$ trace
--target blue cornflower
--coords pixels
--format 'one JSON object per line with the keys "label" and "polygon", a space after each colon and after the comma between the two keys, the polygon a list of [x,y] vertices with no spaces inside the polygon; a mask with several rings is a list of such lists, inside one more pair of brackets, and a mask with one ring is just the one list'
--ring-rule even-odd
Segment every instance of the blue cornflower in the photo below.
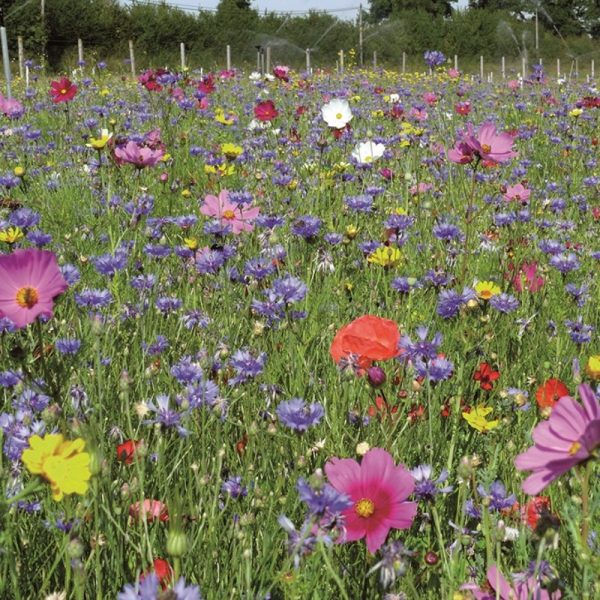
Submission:
{"label": "blue cornflower", "polygon": [[41,248],[51,243],[53,239],[51,235],[43,232],[39,230],[34,230],[27,233],[27,237],[28,241],[35,245],[36,247]]}
{"label": "blue cornflower", "polygon": [[75,301],[79,306],[88,308],[97,309],[104,307],[110,304],[113,300],[112,294],[108,290],[90,289],[85,289],[81,292],[74,295]]}
{"label": "blue cornflower", "polygon": [[145,274],[132,277],[130,281],[130,285],[134,288],[141,291],[148,290],[152,289],[156,283],[156,276],[152,274]]}
{"label": "blue cornflower", "polygon": [[183,303],[181,300],[175,297],[160,297],[155,301],[155,306],[161,313],[165,315],[169,313],[180,309]]}
{"label": "blue cornflower", "polygon": [[221,492],[226,494],[233,499],[236,499],[247,496],[248,491],[246,487],[242,485],[242,476],[233,476],[224,481],[221,487]]}
{"label": "blue cornflower", "polygon": [[558,254],[552,257],[549,262],[550,266],[554,267],[562,273],[565,274],[579,268],[580,264],[577,257],[574,253],[561,253],[563,254]]}
{"label": "blue cornflower", "polygon": [[291,400],[282,402],[277,407],[276,412],[282,424],[296,431],[302,432],[306,431],[309,427],[316,425],[320,422],[325,413],[323,406],[318,403],[313,403],[309,405],[301,398],[292,398]]}
{"label": "blue cornflower", "polygon": [[418,279],[414,277],[399,277],[392,280],[391,285],[392,288],[400,293],[407,294],[414,290],[422,287],[422,283]]}
{"label": "blue cornflower", "polygon": [[351,210],[357,212],[363,212],[367,213],[372,211],[373,203],[373,197],[366,195],[360,195],[356,196],[349,196],[344,199],[346,206]]}
{"label": "blue cornflower", "polygon": [[272,274],[276,271],[276,267],[273,263],[273,261],[263,257],[258,257],[247,261],[244,267],[244,274],[248,277],[253,277],[258,281],[259,281]]}
{"label": "blue cornflower", "polygon": [[190,410],[204,406],[212,408],[219,405],[222,414],[226,413],[227,403],[223,398],[219,398],[219,388],[213,381],[202,379],[191,385],[186,386],[187,400]]}
{"label": "blue cornflower", "polygon": [[431,465],[423,464],[410,471],[415,480],[414,496],[417,500],[432,501],[438,493],[446,494],[453,490],[453,486],[448,486],[440,487],[447,479],[449,474],[446,468],[442,470],[439,477],[434,480],[432,475],[433,471]]}
{"label": "blue cornflower", "polygon": [[489,301],[489,305],[496,310],[500,312],[508,314],[508,313],[512,312],[518,308],[520,304],[518,300],[513,296],[505,293],[501,293],[493,296]]}
{"label": "blue cornflower", "polygon": [[589,290],[589,285],[585,283],[579,287],[574,284],[567,284],[565,287],[566,291],[574,298],[576,302],[578,307],[583,307],[590,297]]}
{"label": "blue cornflower", "polygon": [[445,63],[446,59],[445,55],[441,51],[433,50],[429,50],[424,53],[423,57],[426,63],[430,68],[434,68],[442,65]]}
{"label": "blue cornflower", "polygon": [[[126,584],[118,595],[116,600],[156,600],[163,595],[158,577],[153,572],[145,576],[142,581],[138,581],[134,584]],[[173,587],[168,591],[173,600],[202,600],[202,598],[199,587],[194,585],[187,585],[184,578],[180,577]]]}
{"label": "blue cornflower", "polygon": [[318,235],[322,223],[320,219],[311,215],[304,215],[295,220],[291,228],[292,233],[305,239],[309,240]]}
{"label": "blue cornflower", "polygon": [[248,350],[243,349],[236,351],[230,360],[230,364],[237,374],[229,380],[229,385],[236,385],[240,383],[244,383],[256,377],[262,373],[267,359],[266,353],[261,353],[256,357],[251,354]]}
{"label": "blue cornflower", "polygon": [[383,226],[387,229],[393,229],[397,231],[404,231],[411,227],[415,222],[415,218],[411,216],[403,214],[393,214],[388,217]]}
{"label": "blue cornflower", "polygon": [[112,277],[119,271],[124,269],[127,265],[128,257],[128,252],[124,249],[121,248],[116,251],[114,255],[108,254],[101,255],[90,259],[96,270],[100,274],[105,276]]}
{"label": "blue cornflower", "polygon": [[183,356],[176,364],[171,367],[170,373],[179,383],[183,385],[196,382],[203,380],[203,373],[201,367],[197,364],[192,362],[192,358],[189,356]]}
{"label": "blue cornflower", "polygon": [[273,282],[273,289],[277,295],[279,295],[286,304],[294,303],[303,300],[307,292],[307,286],[299,279],[288,274],[283,277],[278,279]]}
{"label": "blue cornflower", "polygon": [[489,510],[499,511],[513,507],[516,501],[516,496],[513,494],[507,495],[505,486],[502,482],[497,480],[492,483],[489,488],[489,492],[480,484],[477,489],[478,493],[482,499],[487,500]]}
{"label": "blue cornflower", "polygon": [[148,355],[155,356],[160,354],[165,351],[169,349],[170,344],[167,338],[163,335],[158,334],[156,338],[156,341],[151,344],[142,343],[142,348]]}
{"label": "blue cornflower", "polygon": [[436,238],[446,242],[457,241],[461,241],[464,239],[464,235],[461,231],[456,225],[448,223],[440,223],[433,227],[433,234]]}
{"label": "blue cornflower", "polygon": [[[302,558],[312,553],[319,538],[313,533],[314,529],[314,523],[311,518],[305,520],[300,530],[297,530],[291,520],[285,515],[278,516],[278,522],[288,535],[288,553],[293,557],[294,567],[298,569]],[[331,541],[327,536],[320,539],[330,545]],[[119,598],[119,600],[129,600],[129,598]]]}
{"label": "blue cornflower", "polygon": [[310,514],[319,518],[337,515],[353,505],[352,500],[345,494],[338,491],[329,484],[322,483],[314,488],[309,485],[303,478],[299,478],[296,485],[300,498],[307,506]]}
{"label": "blue cornflower", "polygon": [[155,417],[144,421],[144,424],[157,424],[167,428],[174,427],[178,432],[180,436],[185,437],[190,433],[181,425],[181,420],[185,413],[181,413],[169,407],[170,399],[168,395],[160,395],[156,397],[156,401],[150,401],[145,404],[149,411],[155,413]]}
{"label": "blue cornflower", "polygon": [[456,316],[464,305],[471,299],[476,299],[476,294],[471,288],[464,288],[462,294],[460,294],[454,290],[445,290],[440,293],[436,310],[437,314],[444,318],[450,318]]}
{"label": "blue cornflower", "polygon": [[14,333],[17,329],[16,325],[9,318],[5,317],[0,317],[0,334],[9,333]]}
{"label": "blue cornflower", "polygon": [[573,342],[577,344],[581,344],[590,342],[592,337],[593,326],[584,324],[582,316],[579,316],[576,321],[568,320],[565,321],[565,326],[569,329],[569,334]]}
{"label": "blue cornflower", "polygon": [[55,347],[59,353],[64,354],[76,354],[79,350],[81,346],[81,341],[77,339],[71,338],[62,338],[55,341]]}
{"label": "blue cornflower", "polygon": [[414,367],[416,372],[419,376],[424,377],[434,383],[446,380],[452,376],[454,369],[454,364],[449,360],[441,357],[437,357],[428,361],[424,361],[418,358],[414,363]]}
{"label": "blue cornflower", "polygon": [[206,250],[196,256],[195,264],[196,270],[201,274],[215,274],[225,264],[225,257],[222,252],[214,251],[216,250]]}
{"label": "blue cornflower", "polygon": [[409,336],[405,335],[401,337],[398,346],[403,351],[398,358],[403,361],[420,359],[427,360],[436,358],[443,339],[441,332],[437,332],[429,342],[427,339],[428,331],[428,327],[424,326],[419,326],[416,330],[417,339],[414,343]]}
{"label": "blue cornflower", "polygon": [[8,219],[11,225],[22,229],[26,228],[30,228],[38,225],[41,219],[39,214],[28,208],[19,208],[11,213]]}
{"label": "blue cornflower", "polygon": [[79,282],[80,278],[80,273],[78,269],[74,266],[70,264],[65,264],[59,267],[62,274],[65,279],[70,286],[72,286]]}
{"label": "blue cornflower", "polygon": [[185,328],[189,330],[193,329],[197,327],[203,329],[207,328],[210,322],[209,318],[206,314],[199,310],[192,310],[187,312],[182,315],[181,320]]}
{"label": "blue cornflower", "polygon": [[557,240],[551,240],[543,239],[538,242],[538,248],[546,254],[554,255],[558,255],[564,251],[564,244]]}

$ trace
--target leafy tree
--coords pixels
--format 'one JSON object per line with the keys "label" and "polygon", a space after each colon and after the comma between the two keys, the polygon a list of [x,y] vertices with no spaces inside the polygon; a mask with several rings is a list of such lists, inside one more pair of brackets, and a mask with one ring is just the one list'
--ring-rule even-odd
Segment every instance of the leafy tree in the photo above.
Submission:
{"label": "leafy tree", "polygon": [[370,8],[369,17],[371,21],[378,22],[385,18],[389,18],[392,14],[409,11],[422,11],[435,17],[440,16],[449,16],[452,11],[452,4],[454,0],[370,0]]}

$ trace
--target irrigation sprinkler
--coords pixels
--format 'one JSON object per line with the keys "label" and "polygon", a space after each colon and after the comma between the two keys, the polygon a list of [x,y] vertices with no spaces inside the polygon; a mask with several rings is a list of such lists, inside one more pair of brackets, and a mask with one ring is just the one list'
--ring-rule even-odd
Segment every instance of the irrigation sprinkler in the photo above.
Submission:
{"label": "irrigation sprinkler", "polygon": [[11,84],[11,75],[8,48],[6,29],[3,25],[0,29],[0,38],[3,64],[6,83],[6,94],[8,99],[12,99]]}

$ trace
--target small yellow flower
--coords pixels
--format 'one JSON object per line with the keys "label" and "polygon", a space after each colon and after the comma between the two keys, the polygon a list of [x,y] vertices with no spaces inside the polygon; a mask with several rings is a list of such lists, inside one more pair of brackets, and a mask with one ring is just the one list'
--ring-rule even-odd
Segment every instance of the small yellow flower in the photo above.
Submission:
{"label": "small yellow flower", "polygon": [[483,404],[480,404],[469,412],[462,412],[463,417],[471,427],[482,433],[485,433],[495,428],[499,425],[499,420],[487,421],[486,416],[491,413],[493,409],[491,407],[487,407]]}
{"label": "small yellow flower", "polygon": [[100,137],[96,138],[89,138],[89,143],[85,145],[96,150],[102,150],[113,136],[107,129],[102,129],[100,133]]}
{"label": "small yellow flower", "polygon": [[193,251],[197,250],[199,246],[199,241],[195,238],[184,238],[184,245],[189,249]]}
{"label": "small yellow flower", "polygon": [[501,292],[501,290],[499,286],[493,282],[489,281],[480,281],[475,285],[475,289],[476,293],[479,298],[487,301],[493,297]]}
{"label": "small yellow flower", "polygon": [[230,113],[226,116],[223,109],[215,109],[215,115],[214,117],[215,121],[227,126],[233,125],[235,121],[235,116]]}
{"label": "small yellow flower", "polygon": [[20,166],[18,166],[14,168],[14,172],[13,170],[15,176],[20,178],[24,176],[26,171],[24,167]]}
{"label": "small yellow flower", "polygon": [[187,198],[191,197],[192,194],[190,190],[186,188],[181,191],[181,195],[183,198]]}
{"label": "small yellow flower", "polygon": [[401,261],[402,256],[400,250],[397,248],[389,246],[381,246],[374,251],[368,258],[368,262],[385,267],[390,267],[398,265]]}
{"label": "small yellow flower", "polygon": [[10,245],[15,243],[22,239],[24,235],[23,231],[18,227],[9,227],[9,228],[0,232],[0,242],[4,242]]}
{"label": "small yellow flower", "polygon": [[221,145],[221,151],[225,157],[229,160],[234,160],[243,153],[243,147],[230,143],[225,143]]}
{"label": "small yellow flower", "polygon": [[575,108],[570,111],[569,112],[569,116],[576,118],[577,118],[583,114],[583,109],[579,108]]}
{"label": "small yellow flower", "polygon": [[165,163],[171,159],[172,157],[170,153],[165,153],[161,158],[160,160]]}
{"label": "small yellow flower", "polygon": [[235,170],[235,165],[231,164],[222,163],[222,164],[216,166],[210,165],[205,165],[204,170],[206,174],[212,174],[225,177],[234,174]]}
{"label": "small yellow flower", "polygon": [[600,355],[593,355],[589,357],[585,367],[585,372],[591,379],[596,380],[600,380]]}
{"label": "small yellow flower", "polygon": [[345,231],[345,235],[347,239],[352,240],[356,237],[359,231],[359,228],[354,225],[348,225]]}
{"label": "small yellow flower", "polygon": [[61,501],[64,495],[75,494],[84,495],[88,488],[88,482],[91,476],[89,465],[90,461],[90,455],[84,451],[85,443],[83,439],[65,440],[61,434],[46,434],[43,438],[37,435],[31,436],[29,440],[29,447],[22,453],[22,461],[30,473],[40,475],[50,483],[53,500]]}

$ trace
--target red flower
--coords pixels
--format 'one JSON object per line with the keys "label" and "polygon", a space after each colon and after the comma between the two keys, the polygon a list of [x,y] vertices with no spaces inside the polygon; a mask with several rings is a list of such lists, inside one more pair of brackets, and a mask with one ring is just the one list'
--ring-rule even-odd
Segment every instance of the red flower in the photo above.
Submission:
{"label": "red flower", "polygon": [[425,407],[422,405],[413,405],[408,413],[408,422],[412,423],[425,416]]}
{"label": "red flower", "polygon": [[279,113],[276,108],[272,100],[267,100],[258,103],[254,109],[254,113],[256,117],[259,121],[266,122],[271,121],[277,117]]}
{"label": "red flower", "polygon": [[559,379],[551,378],[539,387],[536,392],[536,399],[537,403],[540,408],[552,408],[561,397],[569,395],[569,391],[565,384],[561,381]]}
{"label": "red flower", "polygon": [[166,589],[173,579],[174,572],[167,560],[160,558],[156,558],[153,562],[153,566],[149,569],[140,575],[140,582],[142,582],[146,577],[152,573],[155,574],[163,591]]}
{"label": "red flower", "polygon": [[392,406],[391,408],[387,401],[381,396],[376,396],[375,401],[375,405],[369,406],[367,412],[370,417],[374,417],[379,416],[382,420],[389,415],[390,417],[398,412],[398,406]]}
{"label": "red flower", "polygon": [[486,391],[492,390],[493,386],[493,382],[499,378],[500,374],[498,371],[494,371],[491,367],[487,362],[482,362],[484,363],[480,363],[478,370],[473,374],[473,379],[480,382],[480,388]]}
{"label": "red flower", "polygon": [[65,77],[64,77],[59,80],[51,82],[49,93],[52,98],[53,103],[69,102],[74,98],[77,92],[77,87],[71,83],[71,81]]}
{"label": "red flower", "polygon": [[359,372],[369,368],[375,360],[387,360],[399,355],[398,345],[400,338],[398,326],[394,321],[370,315],[365,315],[342,327],[337,333],[330,348],[330,353],[335,362],[339,364],[342,359],[348,359],[350,355],[357,357]]}
{"label": "red flower", "polygon": [[141,441],[133,440],[128,440],[117,446],[117,460],[118,460],[127,464],[132,464],[137,449],[141,443]]}
{"label": "red flower", "polygon": [[216,85],[212,74],[207,74],[209,75],[204,76],[200,82],[197,87],[198,91],[202,93],[207,95],[213,93],[216,89]]}
{"label": "red flower", "polygon": [[551,505],[550,498],[545,496],[535,496],[526,503],[522,510],[522,517],[524,521],[532,530],[535,530],[541,517],[551,513]]}

